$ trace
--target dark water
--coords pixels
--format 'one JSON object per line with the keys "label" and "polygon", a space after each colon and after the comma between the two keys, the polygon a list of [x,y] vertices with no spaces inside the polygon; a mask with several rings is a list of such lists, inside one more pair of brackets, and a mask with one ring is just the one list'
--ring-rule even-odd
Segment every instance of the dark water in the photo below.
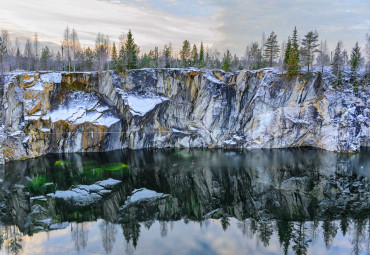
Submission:
{"label": "dark water", "polygon": [[[225,150],[161,150],[121,151],[105,153],[50,155],[38,159],[16,162],[6,165],[0,172],[1,183],[0,198],[0,253],[7,254],[370,254],[370,151],[366,150],[354,155],[340,154],[310,149],[284,149],[276,150],[231,151]],[[101,180],[108,180],[115,183],[105,187]],[[92,187],[103,189],[99,184],[104,186],[103,191],[92,191]],[[75,198],[62,197],[72,192]]]}

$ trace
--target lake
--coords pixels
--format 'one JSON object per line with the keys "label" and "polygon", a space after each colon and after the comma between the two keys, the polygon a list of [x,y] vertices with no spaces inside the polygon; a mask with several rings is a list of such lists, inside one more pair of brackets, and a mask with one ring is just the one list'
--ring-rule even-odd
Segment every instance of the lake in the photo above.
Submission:
{"label": "lake", "polygon": [[0,168],[1,185],[0,194],[0,254],[337,254],[370,254],[370,149],[364,149],[358,154],[340,154],[308,148],[266,149],[245,151],[227,150],[170,149],[166,150],[126,150],[102,153],[48,155],[41,158],[12,162]]}

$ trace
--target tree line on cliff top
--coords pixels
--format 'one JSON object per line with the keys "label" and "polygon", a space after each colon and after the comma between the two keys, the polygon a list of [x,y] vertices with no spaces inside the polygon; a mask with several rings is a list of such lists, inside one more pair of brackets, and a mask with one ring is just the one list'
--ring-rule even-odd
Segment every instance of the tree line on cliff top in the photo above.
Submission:
{"label": "tree line on cliff top", "polygon": [[[297,74],[303,69],[310,74],[314,65],[323,73],[325,66],[331,65],[332,72],[336,78],[334,85],[342,85],[343,70],[347,67],[351,69],[351,82],[358,87],[358,79],[364,79],[368,84],[370,77],[370,34],[365,35],[366,47],[362,52],[357,42],[354,46],[350,54],[344,49],[341,40],[337,45],[334,51],[329,51],[326,40],[319,41],[319,34],[315,31],[310,31],[299,41],[296,27],[291,35],[280,46],[276,35],[273,31],[267,38],[264,33],[261,42],[252,42],[247,46],[243,57],[239,57],[228,50],[222,55],[217,49],[209,49],[202,43],[198,44],[191,44],[188,40],[184,41],[179,51],[174,50],[171,43],[164,45],[162,49],[155,47],[148,52],[141,54],[140,47],[136,44],[131,30],[126,34],[121,35],[117,44],[109,39],[108,35],[98,33],[95,43],[95,47],[82,47],[76,30],[66,27],[59,50],[53,51],[47,46],[41,47],[36,32],[32,40],[28,38],[22,50],[16,37],[13,43],[7,31],[3,29],[0,38],[0,54],[1,74],[14,70],[25,70],[32,71],[37,70],[90,71],[115,70],[122,72],[128,69],[145,68],[185,68],[189,67],[215,69],[222,69],[226,71],[232,71],[244,69],[254,70],[267,67],[281,67],[290,77]],[[364,77],[358,77],[358,71],[361,66],[365,67]]]}

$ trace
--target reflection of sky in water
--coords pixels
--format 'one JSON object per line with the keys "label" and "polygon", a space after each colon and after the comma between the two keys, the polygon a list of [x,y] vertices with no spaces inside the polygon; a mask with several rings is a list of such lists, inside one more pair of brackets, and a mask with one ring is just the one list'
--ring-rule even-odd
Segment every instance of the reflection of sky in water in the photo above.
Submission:
{"label": "reflection of sky in water", "polygon": [[[141,222],[139,238],[135,249],[131,241],[127,244],[121,225],[114,225],[103,220],[78,224],[74,223],[64,229],[38,233],[31,236],[24,236],[22,244],[22,254],[74,254],[78,253],[83,254],[209,254],[284,254],[283,249],[280,244],[275,221],[269,225],[273,232],[268,239],[268,245],[264,246],[261,228],[253,235],[251,231],[251,222],[247,220],[244,223],[232,218],[229,227],[224,231],[220,220],[208,220],[203,223],[178,221],[174,222],[155,222],[148,228]],[[334,239],[323,234],[324,227],[321,221],[316,229],[313,222],[306,222],[300,233],[299,223],[295,223],[295,230],[290,241],[289,254],[295,254],[293,247],[297,244],[293,241],[299,239],[298,234],[302,233],[309,247],[306,254],[350,254],[356,245],[356,235],[359,241],[359,249],[358,254],[368,254],[369,248],[369,221],[367,220],[359,236],[355,224],[351,223],[347,235],[343,236],[339,221],[332,221],[328,233],[333,233]],[[324,244],[325,237],[330,241],[329,248]],[[8,254],[3,246],[1,254]]]}

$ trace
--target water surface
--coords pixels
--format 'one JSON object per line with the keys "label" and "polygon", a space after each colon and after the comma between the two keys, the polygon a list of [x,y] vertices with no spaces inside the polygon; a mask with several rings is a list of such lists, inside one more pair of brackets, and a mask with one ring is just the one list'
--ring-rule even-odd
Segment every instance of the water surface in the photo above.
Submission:
{"label": "water surface", "polygon": [[105,153],[49,155],[36,159],[9,163],[1,170],[0,241],[2,254],[352,254],[370,254],[370,184],[370,151],[366,150],[354,155],[340,154],[304,148],[298,149],[238,151],[220,150],[158,150],[120,151]]}

